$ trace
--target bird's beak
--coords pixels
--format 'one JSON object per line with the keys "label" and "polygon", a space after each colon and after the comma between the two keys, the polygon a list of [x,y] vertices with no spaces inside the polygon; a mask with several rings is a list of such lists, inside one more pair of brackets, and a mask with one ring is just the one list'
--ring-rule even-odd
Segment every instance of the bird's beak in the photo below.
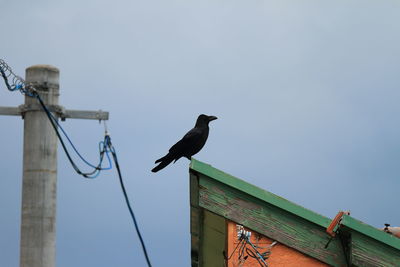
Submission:
{"label": "bird's beak", "polygon": [[215,120],[218,118],[215,116],[208,116],[208,120],[211,121]]}

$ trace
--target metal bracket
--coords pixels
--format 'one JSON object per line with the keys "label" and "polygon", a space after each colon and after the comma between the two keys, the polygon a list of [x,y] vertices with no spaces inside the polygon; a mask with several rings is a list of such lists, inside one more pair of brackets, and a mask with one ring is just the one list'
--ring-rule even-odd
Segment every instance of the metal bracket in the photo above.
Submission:
{"label": "metal bracket", "polygon": [[[37,104],[23,104],[18,106],[19,112],[23,119],[24,119],[25,113],[31,111],[43,111],[43,109],[41,105]],[[46,106],[50,112],[56,113],[58,117],[62,117],[62,114],[65,113],[65,108],[61,106],[57,105],[48,105]]]}
{"label": "metal bracket", "polygon": [[335,217],[332,221],[330,225],[327,227],[326,231],[331,237],[335,237],[336,235],[336,233],[340,225],[341,220],[344,214],[345,215],[350,215],[350,212],[348,211],[340,211]]}
{"label": "metal bracket", "polygon": [[350,215],[350,212],[348,211],[340,211],[331,222],[329,226],[327,227],[326,231],[330,237],[328,241],[325,246],[325,249],[328,248],[328,247],[330,243],[339,231],[339,229],[343,215]]}

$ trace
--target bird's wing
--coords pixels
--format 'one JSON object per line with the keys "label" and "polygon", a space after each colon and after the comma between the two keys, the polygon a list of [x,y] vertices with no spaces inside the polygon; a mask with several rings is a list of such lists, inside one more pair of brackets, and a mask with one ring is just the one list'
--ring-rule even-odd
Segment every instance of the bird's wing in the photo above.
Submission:
{"label": "bird's wing", "polygon": [[189,132],[184,135],[184,137],[169,149],[169,152],[174,152],[179,151],[187,147],[189,147],[196,143],[202,136],[203,135],[203,131],[201,129],[194,127],[196,128],[191,129]]}

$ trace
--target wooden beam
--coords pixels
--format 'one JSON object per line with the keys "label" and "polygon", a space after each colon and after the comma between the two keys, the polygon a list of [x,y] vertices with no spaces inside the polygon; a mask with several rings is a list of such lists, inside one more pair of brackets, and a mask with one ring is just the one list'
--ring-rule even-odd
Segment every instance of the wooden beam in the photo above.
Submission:
{"label": "wooden beam", "polygon": [[208,211],[204,209],[203,224],[202,247],[202,266],[207,267],[219,267],[224,266],[225,260],[224,256],[226,253],[226,244],[227,240],[226,227],[226,222],[224,218]]}
{"label": "wooden beam", "polygon": [[[347,266],[347,262],[352,266],[385,267],[400,266],[400,239],[381,230],[361,222],[344,213],[339,224],[340,232],[334,237],[326,248],[329,237],[325,232],[331,221],[327,218],[271,193],[214,168],[208,164],[192,159],[190,167],[191,177],[196,177],[196,182],[192,184],[191,203],[196,203],[197,210],[202,214],[211,212],[237,223],[319,260],[331,266]],[[204,222],[200,220],[200,230]],[[203,237],[202,229],[199,236]],[[203,242],[201,237],[199,242]]]}
{"label": "wooden beam", "polygon": [[306,220],[311,221],[316,224],[324,228],[328,227],[331,221],[330,219],[285,199],[272,193],[255,186],[235,177],[221,171],[209,165],[192,158],[190,168],[195,171],[212,178],[215,180],[248,194],[264,202],[267,202],[281,209],[293,214]]}
{"label": "wooden beam", "polygon": [[217,267],[224,266],[224,253],[226,249],[226,225],[225,218],[222,217],[205,210],[199,206],[199,189],[198,178],[195,174],[190,174],[190,191],[191,213],[191,219],[190,223],[191,227],[191,255],[192,267]]}
{"label": "wooden beam", "polygon": [[367,236],[364,235],[356,231],[351,231],[350,229],[351,233],[351,237],[350,256],[352,266],[379,267],[398,267],[400,262],[400,251],[394,248]]}
{"label": "wooden beam", "polygon": [[272,205],[241,191],[219,182],[204,175],[197,173],[199,177],[199,206],[205,209],[244,226],[290,247],[330,265],[340,267],[346,266],[346,261],[341,244],[339,239],[333,239],[327,249],[325,246],[329,239],[324,227],[304,219],[280,208]]}
{"label": "wooden beam", "polygon": [[348,231],[355,231],[363,234],[369,237],[378,241],[394,248],[400,251],[400,239],[394,236],[376,228],[361,222],[348,215],[343,215],[341,222],[341,226],[348,228]]}
{"label": "wooden beam", "polygon": [[202,224],[202,210],[199,206],[198,191],[198,177],[191,173],[190,176],[190,214],[191,218],[190,222],[191,242],[191,267],[198,267],[202,266],[200,257],[201,253],[201,246]]}

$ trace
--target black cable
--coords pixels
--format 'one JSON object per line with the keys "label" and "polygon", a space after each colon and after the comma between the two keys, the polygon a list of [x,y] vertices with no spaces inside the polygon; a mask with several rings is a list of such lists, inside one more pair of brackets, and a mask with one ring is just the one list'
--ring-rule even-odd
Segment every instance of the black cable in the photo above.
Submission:
{"label": "black cable", "polygon": [[262,261],[261,261],[259,256],[257,256],[258,251],[255,252],[247,247],[246,248],[246,253],[252,258],[256,259],[260,266],[264,267],[268,267],[267,263]]}
{"label": "black cable", "polygon": [[238,254],[238,258],[241,259],[243,258],[245,261],[247,258],[248,257],[244,257],[244,252],[247,244],[245,240],[243,238],[244,242],[243,240],[241,247],[239,249]]}
{"label": "black cable", "polygon": [[262,262],[258,256],[255,254],[258,252],[255,252],[248,248],[246,248],[246,253],[251,257],[257,260],[257,261],[261,267],[267,267],[269,266],[265,263],[267,262]]}
{"label": "black cable", "polygon": [[36,92],[36,96],[45,112],[51,123],[60,141],[69,161],[77,173],[85,177],[85,178],[89,178],[97,172],[101,172],[101,165],[104,157],[104,153],[107,148],[109,148],[114,160],[115,165],[117,169],[118,174],[120,183],[124,196],[127,206],[131,216],[134,223],[135,228],[141,244],[143,252],[145,256],[148,266],[151,267],[151,265],[149,257],[142,237],[139,228],[138,224],[131,206],[129,200],[123,181],[121,172],[119,164],[115,150],[111,143],[111,138],[107,135],[105,138],[105,150],[101,151],[100,161],[99,165],[95,168],[93,172],[89,173],[84,173],[80,171],[80,170],[72,159],[63,141],[59,132],[56,124],[50,112],[43,102],[39,95]]}
{"label": "black cable", "polygon": [[117,157],[116,152],[113,146],[112,147],[111,138],[109,141],[109,145],[111,153],[113,157],[115,165],[117,169],[118,174],[121,187],[127,206],[133,221],[138,236],[141,243],[142,249],[146,259],[148,267],[149,266],[150,267],[153,265],[151,265],[149,257],[142,237],[140,232],[139,227],[137,222],[133,211],[126,191],[123,180],[119,164]]}
{"label": "black cable", "polygon": [[[25,86],[25,81],[20,77],[13,73],[13,72],[6,62],[1,59],[0,60],[0,73],[3,78],[7,88],[10,91],[14,91],[19,90],[22,94],[30,96],[34,95],[35,90],[31,85]],[[10,77],[12,81],[11,83],[13,84],[10,84],[9,79]]]}
{"label": "black cable", "polygon": [[3,77],[5,83],[8,90],[12,91],[12,89],[8,81],[8,79],[3,69],[4,68],[0,68],[0,72],[2,77]]}
{"label": "black cable", "polygon": [[230,260],[236,250],[243,241],[242,239],[237,245],[233,251],[232,251],[231,255],[227,258],[226,259],[226,260]]}
{"label": "black cable", "polygon": [[[105,140],[103,142],[103,148],[100,152],[100,160],[97,166],[92,165],[85,160],[76,149],[72,142],[62,128],[58,123],[57,118],[54,117],[44,103],[35,88],[29,85],[26,85],[24,80],[18,76],[13,73],[11,69],[4,61],[0,59],[0,76],[3,77],[6,86],[9,91],[14,91],[19,90],[22,94],[33,97],[37,98],[42,108],[45,112],[51,124],[55,131],[60,142],[67,157],[75,171],[80,175],[86,178],[94,178],[101,172],[99,171],[111,169],[111,165],[109,168],[102,168],[102,163],[104,158],[104,154],[107,154],[107,158],[109,158],[107,148],[107,136],[105,136]],[[75,151],[80,158],[88,165],[93,168],[93,172],[82,172],[73,160],[59,132],[58,126],[61,129]],[[13,77],[12,80],[12,86],[9,81],[9,77]]]}
{"label": "black cable", "polygon": [[[100,161],[97,166],[93,166],[94,170],[91,172],[85,173],[80,170],[73,160],[68,150],[58,129],[58,125],[57,118],[54,117],[44,103],[37,91],[33,87],[29,86],[28,87],[22,86],[26,83],[22,79],[16,76],[15,75],[4,61],[0,60],[0,73],[3,78],[8,90],[13,91],[18,90],[22,93],[29,96],[37,98],[40,104],[47,116],[51,124],[55,131],[58,138],[69,161],[72,166],[77,173],[87,178],[92,178],[100,173],[100,171],[108,169],[109,168],[101,168],[104,157],[106,153],[108,158],[108,152],[111,152],[114,160],[115,165],[117,169],[120,183],[124,196],[126,203],[135,226],[136,231],[141,243],[142,249],[146,259],[148,266],[151,267],[151,265],[149,257],[134,214],[124,185],[120,168],[115,150],[111,143],[111,138],[107,133],[103,142],[103,149],[100,149]],[[19,84],[10,85],[8,80],[8,76],[6,75],[5,70],[8,71],[11,74],[15,76],[15,80],[19,82]],[[3,67],[5,67],[4,71]],[[67,139],[69,139],[67,135]]]}
{"label": "black cable", "polygon": [[35,90],[34,95],[38,100],[40,104],[45,112],[50,122],[56,133],[59,140],[68,159],[75,171],[80,175],[81,175],[86,178],[90,178],[98,174],[101,170],[101,168],[102,162],[104,158],[104,154],[105,150],[101,151],[100,154],[100,161],[97,167],[91,172],[82,172],[73,160],[63,140],[56,124],[53,119],[52,115],[37,92]]}

